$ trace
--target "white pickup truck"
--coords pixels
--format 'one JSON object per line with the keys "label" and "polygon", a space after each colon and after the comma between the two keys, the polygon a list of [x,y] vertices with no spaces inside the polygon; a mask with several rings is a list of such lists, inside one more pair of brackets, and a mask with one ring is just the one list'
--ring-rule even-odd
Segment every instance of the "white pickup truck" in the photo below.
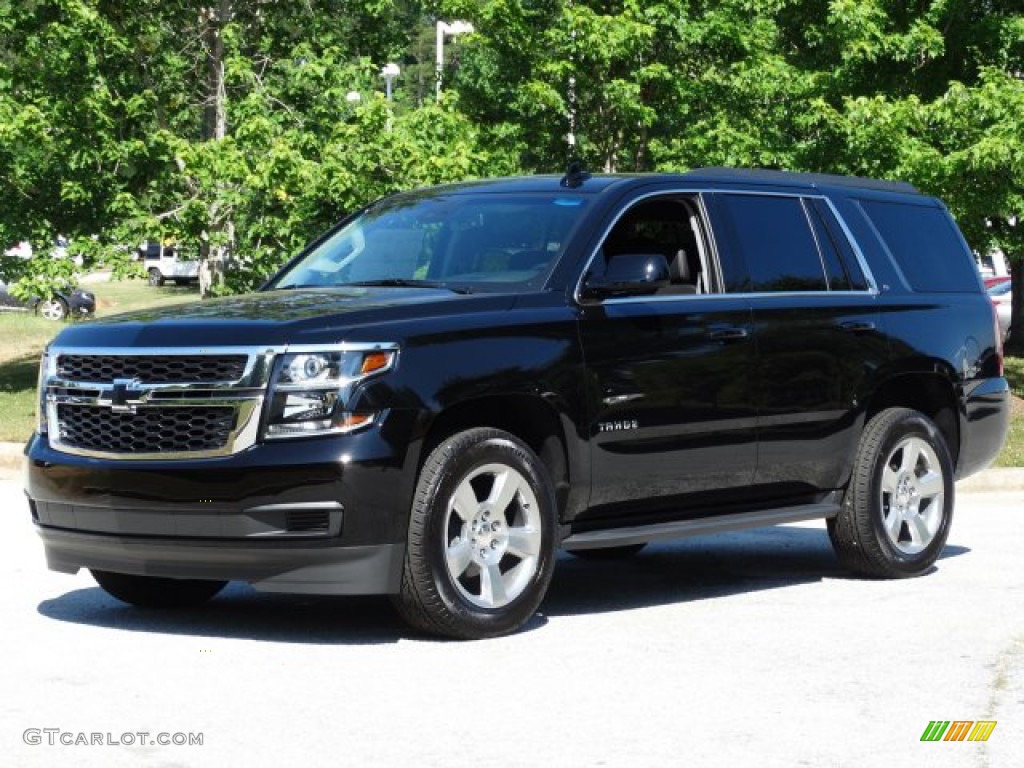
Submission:
{"label": "white pickup truck", "polygon": [[199,262],[195,260],[181,260],[172,246],[162,246],[158,243],[152,242],[144,242],[139,246],[138,253],[148,275],[149,284],[153,286],[161,286],[168,281],[172,281],[177,285],[184,285],[190,283],[198,282],[199,270]]}

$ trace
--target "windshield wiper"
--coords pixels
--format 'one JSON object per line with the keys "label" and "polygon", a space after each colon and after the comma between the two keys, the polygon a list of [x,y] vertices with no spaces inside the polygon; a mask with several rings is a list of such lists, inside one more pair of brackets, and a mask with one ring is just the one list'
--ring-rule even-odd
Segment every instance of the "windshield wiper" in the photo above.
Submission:
{"label": "windshield wiper", "polygon": [[393,278],[382,278],[382,279],[358,281],[341,284],[345,286],[372,287],[405,287],[420,288],[443,289],[459,294],[470,294],[471,290],[464,287],[455,287],[443,282],[417,279]]}

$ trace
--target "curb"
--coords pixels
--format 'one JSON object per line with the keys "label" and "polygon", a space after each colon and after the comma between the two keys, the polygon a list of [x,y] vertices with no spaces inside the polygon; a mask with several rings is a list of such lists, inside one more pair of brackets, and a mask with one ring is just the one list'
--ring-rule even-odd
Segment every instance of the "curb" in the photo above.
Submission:
{"label": "curb", "polygon": [[1016,467],[1006,468],[1000,467],[987,469],[956,484],[956,492],[961,493],[1002,492],[1024,491],[1024,468]]}
{"label": "curb", "polygon": [[[1024,491],[1024,468],[1017,467],[1013,468],[990,468],[956,484],[956,492],[961,493],[1004,492]],[[0,480],[12,479],[21,473],[23,460],[24,444],[13,442],[0,442]]]}

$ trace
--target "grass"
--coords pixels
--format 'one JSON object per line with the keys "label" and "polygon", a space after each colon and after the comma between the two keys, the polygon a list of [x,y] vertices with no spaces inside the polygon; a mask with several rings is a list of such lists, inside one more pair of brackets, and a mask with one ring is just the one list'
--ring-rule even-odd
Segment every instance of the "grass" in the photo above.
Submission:
{"label": "grass", "polygon": [[[65,326],[25,312],[1,312],[0,317],[0,441],[24,442],[32,432],[35,419],[35,393],[39,358],[45,345]],[[199,297],[197,288],[150,287],[143,279],[105,283],[93,283],[85,287],[97,296],[97,318],[133,310],[182,303]]]}
{"label": "grass", "polygon": [[[35,418],[35,393],[39,357],[45,345],[64,326],[26,313],[0,313],[0,441],[24,442],[32,432]],[[154,288],[139,280],[91,284],[90,288],[97,296],[97,316],[102,317],[136,309],[177,304],[197,298],[197,289],[172,287]],[[1024,358],[1006,358],[1006,375],[1015,396],[1011,426],[1005,447],[996,462],[996,466],[1011,467],[1024,467]]]}
{"label": "grass", "polygon": [[1007,467],[1024,467],[1024,358],[1005,358],[1005,374],[1014,396],[1012,407],[1012,418],[1009,433],[1002,452],[996,462],[996,466]]}

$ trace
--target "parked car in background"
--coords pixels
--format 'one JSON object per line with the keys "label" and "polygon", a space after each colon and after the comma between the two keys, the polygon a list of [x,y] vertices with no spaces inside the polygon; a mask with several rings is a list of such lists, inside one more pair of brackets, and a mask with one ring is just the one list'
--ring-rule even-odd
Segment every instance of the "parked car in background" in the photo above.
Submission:
{"label": "parked car in background", "polygon": [[1003,278],[991,285],[987,285],[987,293],[995,306],[1002,338],[1006,339],[1011,321],[1012,305],[1012,284],[1009,277]]}
{"label": "parked car in background", "polygon": [[198,282],[199,272],[199,263],[195,260],[181,260],[175,248],[171,246],[164,246],[157,242],[147,241],[138,248],[138,257],[142,261],[148,276],[149,284],[153,286],[162,286],[168,281],[172,281],[177,285],[183,285]]}
{"label": "parked car in background", "polygon": [[95,295],[76,287],[69,287],[58,291],[51,297],[47,299],[34,298],[27,302],[18,299],[9,292],[7,284],[0,280],[0,311],[32,311],[45,318],[55,320],[62,320],[70,316],[82,316],[92,314],[95,310]]}
{"label": "parked car in background", "polygon": [[1009,284],[1012,279],[1008,276],[991,276],[983,277],[984,286],[987,290],[997,285],[1005,283]]}

